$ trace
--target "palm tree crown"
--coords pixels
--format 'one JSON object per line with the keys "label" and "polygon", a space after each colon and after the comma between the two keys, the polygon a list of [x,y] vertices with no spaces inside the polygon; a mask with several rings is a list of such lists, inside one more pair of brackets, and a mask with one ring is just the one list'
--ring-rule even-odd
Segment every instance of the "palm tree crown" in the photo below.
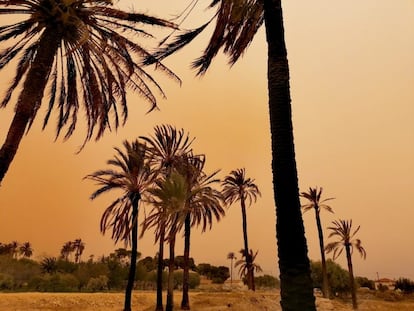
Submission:
{"label": "palm tree crown", "polygon": [[229,175],[225,177],[224,181],[222,182],[223,188],[223,193],[224,201],[230,205],[238,201],[247,201],[249,206],[258,199],[256,198],[261,195],[258,186],[254,183],[254,179],[248,178],[246,177],[246,173],[244,168],[231,171]]}
{"label": "palm tree crown", "polygon": [[[151,104],[150,110],[155,109],[157,101],[153,89],[164,96],[160,86],[138,61],[150,54],[144,47],[129,39],[124,33],[144,37],[152,37],[142,26],[153,25],[171,28],[176,27],[173,23],[143,14],[126,12],[113,8],[111,0],[0,0],[0,15],[16,15],[21,21],[0,27],[0,41],[5,47],[0,53],[0,70],[17,58],[16,72],[4,97],[0,102],[0,107],[6,107],[14,91],[22,86],[15,110],[15,115],[4,144],[0,152],[0,181],[2,180],[16,152],[25,130],[29,130],[41,105],[45,89],[50,94],[43,125],[45,127],[53,110],[57,111],[57,137],[65,127],[65,138],[70,137],[75,130],[80,109],[86,116],[87,128],[85,143],[92,138],[97,127],[96,139],[100,138],[106,129],[116,128],[127,119],[128,113],[126,95],[127,88],[135,91]],[[167,68],[157,61],[156,67],[175,79],[180,80]]]}
{"label": "palm tree crown", "polygon": [[99,170],[85,177],[97,182],[100,188],[91,195],[91,199],[95,199],[98,196],[109,191],[118,189],[122,191],[122,195],[113,201],[106,209],[101,218],[101,230],[104,234],[108,228],[112,228],[112,237],[116,242],[123,239],[126,243],[130,243],[130,233],[132,226],[138,219],[132,219],[132,202],[140,200],[146,193],[156,178],[156,173],[151,169],[145,156],[146,152],[145,146],[136,140],[131,143],[124,141],[125,152],[118,148],[114,148],[117,154],[113,159],[107,161],[108,164],[114,167],[114,169]]}
{"label": "palm tree crown", "polygon": [[359,225],[352,233],[352,220],[342,220],[336,221],[336,220],[332,222],[333,226],[327,228],[332,231],[329,235],[329,238],[336,237],[340,240],[328,243],[326,246],[326,251],[329,253],[333,251],[333,260],[339,257],[343,251],[343,249],[349,247],[351,256],[355,248],[365,260],[366,256],[366,252],[362,244],[360,239],[353,239],[361,227]]}
{"label": "palm tree crown", "polygon": [[302,205],[302,208],[304,212],[306,212],[312,209],[315,209],[315,212],[319,214],[321,209],[325,209],[329,212],[333,213],[333,209],[324,202],[335,199],[333,198],[328,198],[321,200],[321,196],[324,188],[320,187],[321,188],[316,187],[314,188],[310,187],[308,192],[301,192],[301,196],[305,198],[309,201],[307,204]]}

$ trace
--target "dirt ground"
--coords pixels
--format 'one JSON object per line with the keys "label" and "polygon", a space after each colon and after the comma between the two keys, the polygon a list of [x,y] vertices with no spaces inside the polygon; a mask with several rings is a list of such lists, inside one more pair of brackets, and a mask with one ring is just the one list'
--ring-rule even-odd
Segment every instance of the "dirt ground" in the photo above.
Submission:
{"label": "dirt ground", "polygon": [[[121,311],[123,304],[123,293],[0,293],[0,311],[97,311]],[[258,291],[254,293],[245,291],[233,291],[229,292],[190,292],[191,311],[276,311],[281,310],[279,303],[280,295],[274,291]],[[359,299],[359,311],[414,311],[414,301],[410,301],[388,302],[376,299]],[[132,305],[134,311],[150,311],[154,310],[155,304],[155,292],[139,291],[133,292],[133,300]],[[350,303],[345,303],[338,300],[329,300],[317,297],[317,307],[318,311],[352,311]],[[180,310],[179,305],[182,296],[177,292],[174,297],[175,301],[175,310]]]}

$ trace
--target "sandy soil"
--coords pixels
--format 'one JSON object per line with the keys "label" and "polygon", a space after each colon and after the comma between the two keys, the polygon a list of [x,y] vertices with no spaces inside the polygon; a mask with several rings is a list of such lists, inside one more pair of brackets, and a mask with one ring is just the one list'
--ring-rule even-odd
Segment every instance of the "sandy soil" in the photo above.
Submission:
{"label": "sandy soil", "polygon": [[[0,293],[0,311],[97,311],[121,311],[123,304],[123,293]],[[276,311],[280,310],[279,301],[280,297],[277,292],[269,291],[259,291],[254,293],[245,291],[234,291],[230,292],[190,292],[191,310],[196,311]],[[410,311],[414,310],[414,301],[387,302],[373,299],[360,299],[359,311]],[[133,311],[150,311],[154,310],[155,302],[155,292],[135,291],[133,294]],[[318,311],[352,311],[350,303],[344,303],[338,300],[329,300],[321,298],[317,298],[317,307]],[[177,292],[174,298],[176,306],[174,310],[180,310],[179,306],[181,295]]]}

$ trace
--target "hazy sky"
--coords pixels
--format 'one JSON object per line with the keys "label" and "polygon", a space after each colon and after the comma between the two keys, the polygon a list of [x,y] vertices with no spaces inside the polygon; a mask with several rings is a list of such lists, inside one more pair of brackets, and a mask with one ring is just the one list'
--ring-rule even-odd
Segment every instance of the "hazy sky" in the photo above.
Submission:
{"label": "hazy sky", "polygon": [[[336,214],[321,213],[325,228],[335,219],[353,219],[354,225],[362,225],[358,235],[368,253],[365,261],[354,255],[355,274],[373,279],[377,277],[408,277],[414,280],[414,206],[412,198],[414,177],[414,0],[373,0],[357,1],[318,0],[310,1],[284,0],[285,30],[291,74],[291,85],[295,139],[300,190],[305,191],[311,186],[323,186],[325,197],[336,197],[330,204]],[[54,120],[43,133],[41,127],[44,109],[39,110],[37,121],[24,139],[0,189],[0,242],[31,241],[35,250],[35,257],[58,254],[64,242],[81,237],[86,244],[84,258],[108,254],[123,244],[115,245],[109,236],[102,236],[99,231],[100,217],[104,209],[115,197],[107,195],[92,202],[88,197],[96,188],[92,181],[83,180],[84,175],[106,167],[106,161],[114,155],[113,147],[121,145],[123,140],[152,134],[154,125],[167,123],[186,130],[196,139],[193,145],[195,152],[207,154],[207,171],[222,169],[221,178],[234,169],[245,167],[249,176],[255,179],[263,195],[248,211],[249,244],[253,250],[259,250],[257,261],[267,273],[278,275],[275,229],[275,209],[272,195],[270,137],[267,102],[266,65],[266,44],[263,28],[242,60],[230,69],[222,56],[217,59],[205,77],[196,79],[188,64],[204,49],[208,37],[202,37],[191,46],[166,62],[183,80],[182,87],[159,74],[155,74],[167,94],[167,100],[160,100],[160,110],[147,114],[148,104],[130,92],[129,102],[130,114],[126,126],[96,142],[92,141],[80,154],[75,154],[85,135],[84,126],[79,124],[76,134],[67,142],[54,141]],[[241,209],[235,204],[220,223],[214,224],[212,231],[200,234],[198,229],[193,231],[191,254],[197,263],[208,262],[218,265],[228,265],[227,255],[229,251],[238,252],[242,247]],[[320,260],[314,212],[304,214],[310,259]],[[147,6],[145,0],[141,11],[169,17],[183,9],[188,1],[177,1],[176,7],[168,8],[171,2]],[[157,248],[153,243],[153,236],[150,231],[139,242],[139,250],[145,256],[154,256]],[[0,139],[2,144],[13,113],[11,106],[0,112]],[[200,20],[207,20],[210,12],[203,11],[209,0],[199,4]],[[0,74],[1,89],[5,88],[11,73],[3,70]],[[182,253],[182,241],[178,241],[176,254]],[[342,257],[338,262],[345,268],[345,261]],[[119,1],[126,7],[131,7],[129,2]]]}

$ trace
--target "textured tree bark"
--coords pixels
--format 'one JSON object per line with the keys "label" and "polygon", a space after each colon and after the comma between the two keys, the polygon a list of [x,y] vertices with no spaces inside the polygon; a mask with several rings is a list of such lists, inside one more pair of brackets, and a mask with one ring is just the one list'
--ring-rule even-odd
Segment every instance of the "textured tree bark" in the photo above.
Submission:
{"label": "textured tree bark", "polygon": [[164,254],[164,249],[165,229],[165,225],[162,225],[161,232],[160,231],[159,249],[158,253],[157,272],[157,287],[156,302],[156,306],[155,310],[158,311],[162,311],[164,310],[163,305],[162,293],[163,285],[163,270],[164,264],[163,260]]}
{"label": "textured tree bark", "polygon": [[322,289],[323,297],[325,298],[329,298],[329,284],[328,280],[326,264],[325,251],[324,240],[322,226],[320,218],[320,211],[319,207],[315,207],[315,213],[317,225],[319,240],[320,250],[321,254],[322,276],[323,280],[322,281]]}
{"label": "textured tree bark", "polygon": [[39,40],[37,52],[35,57],[27,73],[22,90],[18,98],[14,116],[8,131],[6,138],[0,151],[0,184],[5,176],[15,156],[22,138],[31,120],[34,119],[42,100],[44,91],[51,71],[56,53],[60,43],[60,35],[56,30],[46,28]]}
{"label": "textured tree bark", "polygon": [[191,227],[191,221],[190,214],[187,214],[186,217],[185,221],[184,248],[184,254],[183,281],[182,298],[181,305],[181,309],[184,310],[190,310],[189,295],[189,269],[190,249]]}
{"label": "textured tree bark", "polygon": [[310,265],[307,253],[307,246],[300,206],[297,171],[295,158],[291,106],[289,75],[289,68],[285,43],[281,0],[264,0],[264,11],[267,41],[268,45],[268,81],[269,103],[270,123],[272,143],[272,164],[274,195],[275,196],[277,221],[276,226],[281,288],[281,306],[283,311],[316,311],[312,282],[310,275]]}
{"label": "textured tree bark", "polygon": [[132,205],[132,219],[134,222],[132,228],[131,235],[131,259],[130,266],[125,294],[124,311],[131,311],[131,305],[132,291],[134,286],[136,267],[137,258],[138,242],[138,206],[139,198],[135,197],[131,199]]}

